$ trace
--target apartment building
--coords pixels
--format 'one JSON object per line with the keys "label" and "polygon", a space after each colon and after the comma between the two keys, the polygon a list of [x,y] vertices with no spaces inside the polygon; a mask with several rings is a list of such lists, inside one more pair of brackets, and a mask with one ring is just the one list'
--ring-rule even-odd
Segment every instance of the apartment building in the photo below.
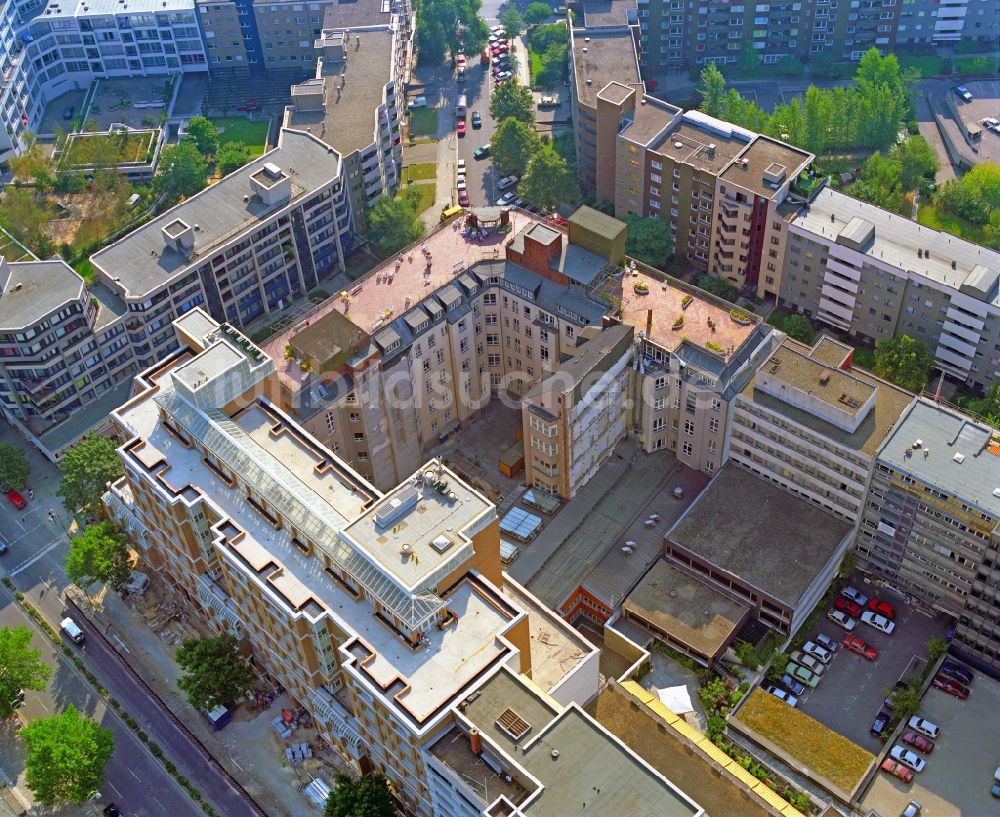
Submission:
{"label": "apartment building", "polygon": [[851,365],[853,349],[823,334],[811,347],[786,337],[762,364],[734,401],[729,451],[729,460],[854,524],[861,514],[876,452],[913,399],[912,394]]}
{"label": "apartment building", "polygon": [[571,360],[542,378],[522,399],[522,416],[525,457],[525,484],[549,494],[570,498],[590,479],[626,433],[628,414],[626,399],[628,392],[629,367],[633,354],[633,328],[627,325],[618,325],[589,333],[590,326],[580,336],[585,339]]}
{"label": "apartment building", "polygon": [[107,421],[108,412],[128,397],[132,377],[138,372],[141,349],[132,339],[140,321],[130,313],[124,301],[100,281],[88,284],[63,261],[9,262],[0,256],[0,405],[5,419],[51,459],[92,428]]}
{"label": "apartment building", "polygon": [[939,3],[932,0],[901,0],[896,35],[896,45],[901,48],[916,48],[929,45],[944,45],[961,41],[973,41],[982,43],[985,51],[993,50],[1000,35],[1000,2],[996,0],[945,0]]}
{"label": "apartment building", "polygon": [[285,109],[284,127],[309,133],[335,150],[340,156],[342,177],[355,228],[363,233],[367,226],[367,212],[382,195],[392,195],[398,187],[402,164],[401,128],[403,107],[401,100],[408,55],[404,33],[391,26],[352,31],[324,29],[315,44],[318,55],[314,77],[291,88],[292,104]]}
{"label": "apartment building", "polygon": [[951,650],[996,677],[1000,677],[1000,478],[1000,446],[996,430],[944,404],[921,398],[915,400],[879,449],[856,542],[859,565],[873,578],[905,594],[908,599],[957,620]]}
{"label": "apartment building", "polygon": [[704,810],[580,709],[597,692],[599,652],[500,572],[497,508],[435,459],[384,495],[260,394],[275,373],[274,362],[236,330],[195,309],[174,322],[181,349],[138,377],[139,393],[113,413],[125,474],[104,496],[108,509],[131,531],[146,563],[176,590],[176,598],[204,616],[217,631],[233,633],[252,650],[255,666],[282,684],[297,703],[311,710],[321,737],[358,772],[380,771],[388,777],[405,812],[419,816],[497,814],[530,816],[562,813],[582,801],[598,813],[609,813],[625,798],[645,813],[700,817]]}
{"label": "apartment building", "polygon": [[985,390],[1000,376],[1000,253],[925,226],[824,187],[790,219],[779,301],[868,344],[906,333],[923,342],[934,355],[935,366],[953,378]]}

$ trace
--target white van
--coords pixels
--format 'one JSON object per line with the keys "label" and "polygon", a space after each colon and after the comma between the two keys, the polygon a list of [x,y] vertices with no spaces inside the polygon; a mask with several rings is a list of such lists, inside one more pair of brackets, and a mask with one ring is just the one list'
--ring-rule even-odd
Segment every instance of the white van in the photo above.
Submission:
{"label": "white van", "polygon": [[85,637],[84,633],[72,618],[66,616],[60,623],[60,628],[73,643],[79,644],[83,642]]}
{"label": "white van", "polygon": [[456,117],[463,120],[466,116],[467,108],[467,99],[465,94],[463,94],[458,96],[456,107]]}
{"label": "white van", "polygon": [[519,551],[518,547],[508,542],[501,540],[500,547],[500,555],[501,561],[505,564],[510,564],[517,559],[519,555]]}

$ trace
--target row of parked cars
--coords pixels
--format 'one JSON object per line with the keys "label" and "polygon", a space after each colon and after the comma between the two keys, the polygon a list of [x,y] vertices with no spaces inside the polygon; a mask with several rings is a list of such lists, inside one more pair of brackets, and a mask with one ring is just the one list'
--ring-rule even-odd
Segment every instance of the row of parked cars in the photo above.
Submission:
{"label": "row of parked cars", "polygon": [[816,688],[826,667],[839,649],[840,644],[826,634],[820,633],[812,640],[806,642],[801,649],[791,653],[783,675],[779,683],[765,686],[766,691],[793,707],[797,706],[799,696],[803,694],[807,688]]}
{"label": "row of parked cars", "polygon": [[895,621],[896,611],[892,604],[874,597],[869,597],[853,587],[846,587],[835,600],[834,608],[827,613],[827,619],[851,634],[860,622],[888,635],[892,635],[896,625]]}
{"label": "row of parked cars", "polygon": [[491,66],[491,72],[495,83],[499,84],[512,78],[513,76],[512,66],[510,62],[510,46],[509,41],[501,26],[494,26],[491,30],[488,46],[484,49],[483,58],[488,60]]}

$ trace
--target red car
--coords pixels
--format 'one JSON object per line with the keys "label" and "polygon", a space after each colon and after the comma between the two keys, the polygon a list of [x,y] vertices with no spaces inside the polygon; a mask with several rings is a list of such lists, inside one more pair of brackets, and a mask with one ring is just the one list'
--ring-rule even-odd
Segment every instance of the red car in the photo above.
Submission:
{"label": "red car", "polygon": [[881,767],[882,770],[899,779],[905,783],[909,783],[913,781],[914,774],[913,770],[896,761],[888,757],[883,760]]}
{"label": "red car", "polygon": [[27,503],[23,496],[16,490],[12,489],[6,491],[6,496],[14,507],[19,510],[24,509]]}
{"label": "red car", "polygon": [[859,619],[862,613],[862,607],[854,602],[849,600],[842,596],[838,596],[835,600],[834,605],[835,609],[846,613],[853,618]]}
{"label": "red car", "polygon": [[926,736],[911,730],[906,730],[901,737],[902,742],[911,746],[924,754],[931,754],[934,748],[934,742]]}
{"label": "red car", "polygon": [[956,681],[939,674],[933,680],[933,686],[955,696],[962,700],[967,699],[970,691],[968,687]]}
{"label": "red car", "polygon": [[460,119],[457,121],[456,132],[459,137],[464,137],[466,134],[466,123],[464,119]]}
{"label": "red car", "polygon": [[881,615],[890,620],[894,619],[896,612],[894,606],[886,602],[873,597],[868,602],[867,609],[877,614]]}
{"label": "red car", "polygon": [[870,645],[861,637],[854,635],[846,635],[842,642],[844,647],[870,661],[874,661],[877,657],[878,653],[877,649]]}
{"label": "red car", "polygon": [[236,108],[238,111],[251,112],[258,110],[260,108],[260,104],[257,100],[250,98]]}
{"label": "red car", "polygon": [[459,193],[458,198],[458,202],[460,206],[464,207],[468,207],[470,204],[470,200],[466,190],[462,189]]}

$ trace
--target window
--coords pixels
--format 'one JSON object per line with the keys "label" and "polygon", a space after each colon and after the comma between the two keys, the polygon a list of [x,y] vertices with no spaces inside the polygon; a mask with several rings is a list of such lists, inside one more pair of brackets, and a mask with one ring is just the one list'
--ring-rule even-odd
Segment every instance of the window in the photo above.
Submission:
{"label": "window", "polygon": [[351,412],[349,416],[350,423],[357,423],[360,421],[360,417],[359,413],[355,412]]}
{"label": "window", "polygon": [[693,447],[690,442],[686,441],[682,445],[682,453],[687,456],[691,456],[693,453]]}
{"label": "window", "polygon": [[363,432],[354,432],[354,442],[364,442],[365,437]]}
{"label": "window", "polygon": [[654,382],[654,389],[661,390],[667,387],[667,379],[664,375],[656,378]]}
{"label": "window", "polygon": [[719,424],[718,422],[718,418],[712,416],[709,420],[709,431],[713,433],[717,432]]}
{"label": "window", "polygon": [[437,364],[444,364],[445,355],[444,350],[438,350],[436,354]]}
{"label": "window", "polygon": [[684,431],[685,435],[690,436],[694,436],[694,425],[693,421],[689,420],[685,420],[684,425]]}
{"label": "window", "polygon": [[488,357],[488,366],[501,366],[501,359],[500,355],[496,354],[490,354]]}

